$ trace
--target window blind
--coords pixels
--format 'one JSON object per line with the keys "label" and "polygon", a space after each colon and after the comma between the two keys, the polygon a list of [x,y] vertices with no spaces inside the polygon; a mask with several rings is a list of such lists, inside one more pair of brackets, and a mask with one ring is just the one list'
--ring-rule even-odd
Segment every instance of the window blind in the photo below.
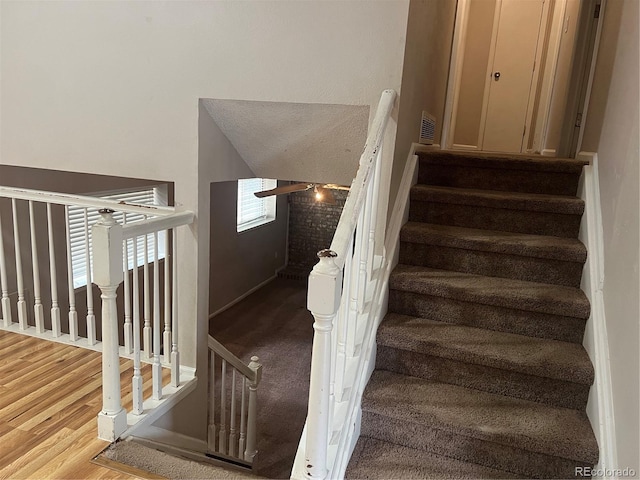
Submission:
{"label": "window blind", "polygon": [[[89,257],[90,262],[93,256],[92,248],[91,229],[94,224],[98,222],[101,217],[97,209],[71,206],[68,209],[72,265],[74,289],[87,284],[87,277],[85,239],[85,210],[86,212],[86,223],[88,227]],[[93,195],[100,198],[144,205],[166,205],[166,196],[162,188],[154,188],[137,191]],[[120,224],[137,222],[144,220],[144,214],[115,212],[113,216],[116,222]],[[138,237],[136,244],[138,266],[144,265],[145,237]],[[152,263],[154,259],[154,254],[156,247],[153,233],[147,236],[147,262]],[[158,259],[165,258],[165,231],[158,233]],[[127,264],[129,269],[134,269],[133,240],[128,240],[128,260]],[[91,265],[93,272],[93,263]]]}
{"label": "window blind", "polygon": [[275,196],[271,197],[259,198],[254,195],[255,192],[275,188],[277,180],[256,178],[238,180],[237,223],[237,231],[239,232],[272,220],[275,218]]}

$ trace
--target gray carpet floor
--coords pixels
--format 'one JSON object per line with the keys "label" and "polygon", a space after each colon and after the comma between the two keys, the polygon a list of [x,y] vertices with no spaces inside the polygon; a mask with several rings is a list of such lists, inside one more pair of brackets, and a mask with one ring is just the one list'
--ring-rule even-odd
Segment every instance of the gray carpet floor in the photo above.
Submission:
{"label": "gray carpet floor", "polygon": [[313,332],[313,318],[306,308],[306,285],[298,281],[279,278],[211,320],[209,333],[243,361],[248,362],[252,355],[257,355],[263,365],[263,377],[258,392],[259,423],[258,428],[258,453],[255,474],[270,478],[289,478],[291,469],[306,417]]}

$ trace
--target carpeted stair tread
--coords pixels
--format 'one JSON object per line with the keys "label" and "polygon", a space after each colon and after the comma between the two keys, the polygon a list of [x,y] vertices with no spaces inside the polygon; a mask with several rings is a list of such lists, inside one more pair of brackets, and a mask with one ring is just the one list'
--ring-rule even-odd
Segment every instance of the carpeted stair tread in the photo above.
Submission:
{"label": "carpeted stair tread", "polygon": [[[379,431],[384,432],[384,424],[407,425],[407,431],[417,432],[435,429],[453,434],[462,442],[469,438],[491,443],[496,447],[514,448],[583,463],[594,464],[598,462],[598,446],[585,413],[574,410],[550,406],[514,398],[377,370],[373,374],[363,397],[363,418],[368,417],[362,426],[367,428],[362,433],[371,437],[371,432]],[[420,443],[420,438],[412,438],[413,443]],[[421,444],[428,448],[426,439]]]}
{"label": "carpeted stair tread", "polygon": [[582,169],[589,162],[573,158],[545,157],[538,155],[514,154],[457,152],[438,151],[416,152],[421,163],[441,165],[454,165],[462,167],[485,168],[508,170],[520,170],[542,172],[580,173]]}
{"label": "carpeted stair tread", "polygon": [[344,478],[361,480],[370,479],[378,479],[382,480],[395,479],[417,480],[442,479],[503,479],[524,478],[511,473],[427,452],[367,437],[360,437],[356,446]]}
{"label": "carpeted stair tread", "polygon": [[378,344],[398,349],[480,365],[532,375],[588,385],[593,383],[593,367],[585,350],[582,345],[571,343],[525,336],[442,322],[398,314],[389,313],[379,327],[377,339]]}
{"label": "carpeted stair tread", "polygon": [[583,292],[576,288],[510,279],[492,277],[407,265],[398,265],[391,274],[389,283],[390,289],[399,290],[433,296],[437,296],[482,304],[583,319],[587,319],[590,312],[590,304]]}
{"label": "carpeted stair tread", "polygon": [[411,188],[410,197],[411,201],[442,203],[461,205],[468,205],[476,207],[543,212],[556,214],[581,215],[584,210],[584,201],[576,197],[560,195],[553,195],[533,193],[507,192],[492,190],[484,190],[468,188],[459,188],[416,184]]}
{"label": "carpeted stair tread", "polygon": [[578,239],[487,230],[424,223],[420,222],[407,222],[401,230],[400,240],[404,242],[417,243],[472,250],[479,250],[491,252],[584,263],[587,254],[585,246]]}

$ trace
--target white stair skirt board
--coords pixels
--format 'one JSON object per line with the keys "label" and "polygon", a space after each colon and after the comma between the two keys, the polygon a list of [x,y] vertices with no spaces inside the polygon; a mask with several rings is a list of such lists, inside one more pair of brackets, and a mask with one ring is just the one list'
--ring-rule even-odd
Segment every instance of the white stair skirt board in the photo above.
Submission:
{"label": "white stair skirt board", "polygon": [[[595,380],[590,392],[587,408],[587,413],[598,442],[600,453],[599,463],[596,468],[605,471],[618,468],[616,447],[613,402],[611,391],[611,376],[609,360],[609,352],[603,296],[604,264],[603,237],[599,185],[597,154],[592,152],[580,152],[576,157],[590,162],[586,167],[585,165],[579,187],[578,196],[585,201],[585,209],[581,223],[579,238],[586,246],[589,253],[584,269],[581,287],[591,302],[591,315],[587,322],[583,344],[589,355],[595,369]],[[606,476],[602,478],[614,478]]]}

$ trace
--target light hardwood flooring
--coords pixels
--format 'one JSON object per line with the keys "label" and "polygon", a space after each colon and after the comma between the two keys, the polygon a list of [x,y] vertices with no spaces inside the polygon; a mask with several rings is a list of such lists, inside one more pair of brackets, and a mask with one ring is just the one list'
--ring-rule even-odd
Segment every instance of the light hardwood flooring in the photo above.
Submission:
{"label": "light hardwood flooring", "polygon": [[[96,418],[101,408],[101,353],[8,332],[0,331],[0,479],[123,479],[140,478],[140,475],[118,472],[90,462],[109,444],[98,439]],[[131,393],[132,361],[123,359],[120,365],[122,390],[125,408],[131,409]],[[151,366],[143,365],[145,398],[151,394]],[[163,369],[163,385],[169,382],[170,374],[169,369]]]}

